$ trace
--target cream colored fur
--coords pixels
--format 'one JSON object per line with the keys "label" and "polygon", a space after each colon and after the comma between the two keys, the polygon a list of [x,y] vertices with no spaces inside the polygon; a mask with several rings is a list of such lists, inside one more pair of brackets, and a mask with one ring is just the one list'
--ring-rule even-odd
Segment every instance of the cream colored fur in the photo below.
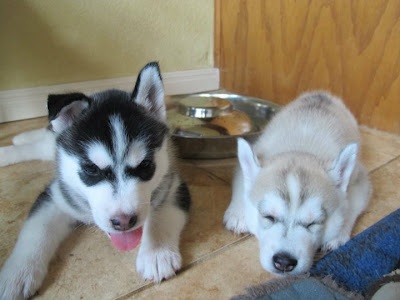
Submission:
{"label": "cream colored fur", "polygon": [[271,121],[253,147],[241,138],[238,142],[238,153],[239,163],[234,180],[232,200],[224,216],[224,222],[227,228],[237,233],[249,232],[255,235],[259,241],[261,263],[267,271],[280,274],[296,274],[308,271],[312,265],[314,254],[320,247],[324,250],[334,249],[348,241],[356,219],[367,205],[372,190],[367,173],[358,158],[360,137],[356,120],[340,99],[326,92],[319,91],[304,94],[281,110]]}

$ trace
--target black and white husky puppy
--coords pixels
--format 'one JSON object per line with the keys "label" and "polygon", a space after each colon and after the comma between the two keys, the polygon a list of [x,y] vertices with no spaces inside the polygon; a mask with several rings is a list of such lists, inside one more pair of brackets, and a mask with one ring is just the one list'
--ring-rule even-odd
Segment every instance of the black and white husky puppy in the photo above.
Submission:
{"label": "black and white husky puppy", "polygon": [[54,149],[55,142],[57,171],[55,177],[33,205],[13,251],[0,272],[0,299],[11,299],[32,296],[41,285],[46,275],[49,263],[60,244],[79,222],[96,225],[109,235],[114,246],[121,250],[129,250],[141,243],[136,262],[137,271],[145,278],[159,282],[174,275],[181,266],[181,256],[179,250],[179,238],[187,218],[190,202],[188,188],[176,171],[167,128],[163,86],[158,63],[149,63],[141,70],[132,93],[116,90],[109,90],[88,96],[78,93],[59,95],[49,95],[48,100],[49,120],[54,134],[47,134],[45,140],[49,149]]}

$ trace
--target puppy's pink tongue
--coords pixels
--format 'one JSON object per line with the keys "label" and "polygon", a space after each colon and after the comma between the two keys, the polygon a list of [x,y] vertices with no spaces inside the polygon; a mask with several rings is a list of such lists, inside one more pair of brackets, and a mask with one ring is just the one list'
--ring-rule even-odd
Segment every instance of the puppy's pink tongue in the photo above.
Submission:
{"label": "puppy's pink tongue", "polygon": [[115,233],[110,233],[111,240],[113,244],[118,250],[122,251],[126,251],[134,249],[140,242],[142,235],[142,227],[141,227],[137,229],[129,232]]}

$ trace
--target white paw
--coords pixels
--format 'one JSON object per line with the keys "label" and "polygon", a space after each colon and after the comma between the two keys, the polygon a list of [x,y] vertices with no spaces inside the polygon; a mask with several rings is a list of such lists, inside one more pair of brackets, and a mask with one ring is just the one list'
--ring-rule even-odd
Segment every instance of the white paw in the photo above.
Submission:
{"label": "white paw", "polygon": [[346,243],[350,238],[348,237],[350,236],[339,236],[339,237],[328,242],[323,245],[322,250],[323,251],[329,251],[334,250]]}
{"label": "white paw", "polygon": [[181,256],[179,252],[166,248],[148,249],[144,249],[144,247],[141,247],[138,254],[136,262],[136,266],[138,273],[140,273],[144,279],[148,280],[152,280],[158,283],[165,279],[175,276],[175,272],[181,268]]}
{"label": "white paw", "polygon": [[13,145],[21,145],[26,144],[31,141],[26,139],[27,133],[25,132],[22,133],[17,135],[12,138],[12,141]]}
{"label": "white paw", "polygon": [[245,233],[249,231],[247,225],[245,221],[245,218],[242,212],[237,212],[229,207],[225,213],[224,218],[223,220],[226,228],[236,233],[237,234]]}
{"label": "white paw", "polygon": [[17,159],[17,155],[15,152],[15,146],[6,146],[4,147],[0,147],[0,166],[5,166],[16,163]]}
{"label": "white paw", "polygon": [[39,129],[23,132],[13,137],[12,141],[14,145],[23,145],[32,143],[41,140],[48,132],[49,131],[45,128],[41,128]]}
{"label": "white paw", "polygon": [[10,257],[3,266],[3,267],[0,273],[0,299],[26,299],[35,294],[41,285],[47,273],[47,269],[42,267],[35,261],[24,262],[14,257]]}

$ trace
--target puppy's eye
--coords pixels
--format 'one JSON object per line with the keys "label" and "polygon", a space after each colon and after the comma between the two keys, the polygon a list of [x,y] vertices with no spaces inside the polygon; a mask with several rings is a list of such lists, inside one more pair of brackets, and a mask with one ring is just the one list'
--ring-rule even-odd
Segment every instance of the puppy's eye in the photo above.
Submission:
{"label": "puppy's eye", "polygon": [[319,222],[315,221],[313,222],[307,223],[303,225],[306,229],[310,229],[316,225],[322,224]]}
{"label": "puppy's eye", "polygon": [[306,228],[308,229],[312,226],[316,224],[315,222],[311,222],[311,223],[306,224]]}
{"label": "puppy's eye", "polygon": [[137,168],[143,170],[150,168],[151,168],[152,164],[152,161],[150,160],[143,160],[139,165]]}
{"label": "puppy's eye", "polygon": [[84,173],[90,176],[96,176],[100,175],[101,171],[95,164],[86,164],[82,166]]}
{"label": "puppy's eye", "polygon": [[153,161],[149,160],[144,160],[135,168],[127,167],[126,170],[126,174],[129,176],[134,177],[138,177],[143,180],[146,181],[151,179],[154,174],[155,170],[155,165]]}
{"label": "puppy's eye", "polygon": [[273,223],[277,222],[276,221],[276,218],[270,215],[267,215],[263,217]]}

